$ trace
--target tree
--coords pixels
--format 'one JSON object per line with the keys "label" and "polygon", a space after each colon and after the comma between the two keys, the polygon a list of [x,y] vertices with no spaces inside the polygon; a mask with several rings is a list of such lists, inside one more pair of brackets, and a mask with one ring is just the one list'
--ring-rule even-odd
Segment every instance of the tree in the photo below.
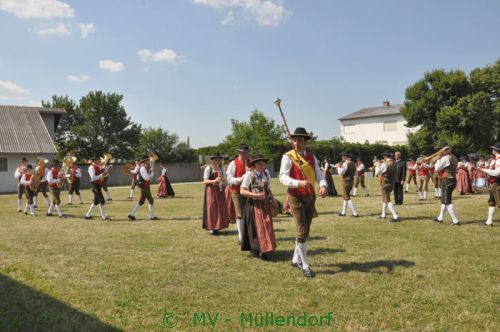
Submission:
{"label": "tree", "polygon": [[179,141],[178,135],[176,133],[172,133],[159,127],[160,128],[147,128],[142,131],[139,141],[139,145],[136,149],[136,156],[140,157],[145,154],[148,154],[154,152],[159,156],[158,162],[193,162],[196,158],[195,151],[189,147],[187,143]]}
{"label": "tree", "polygon": [[115,93],[108,93],[106,94],[101,91],[94,91],[81,98],[76,118],[82,120],[71,127],[71,132],[75,137],[80,153],[83,157],[88,158],[94,155],[100,156],[106,152],[112,153],[113,157],[119,159],[131,159],[138,143],[141,132],[141,126],[131,121],[122,105],[123,96]]}
{"label": "tree", "polygon": [[500,59],[495,65],[475,69],[467,76],[462,70],[446,71],[441,69],[426,73],[422,79],[406,89],[405,100],[401,112],[406,119],[408,127],[421,126],[418,131],[408,136],[411,154],[417,151],[424,152],[432,151],[435,145],[445,141],[452,145],[457,153],[463,154],[474,151],[481,151],[486,152],[488,144],[499,138],[500,112],[499,96],[500,92]]}

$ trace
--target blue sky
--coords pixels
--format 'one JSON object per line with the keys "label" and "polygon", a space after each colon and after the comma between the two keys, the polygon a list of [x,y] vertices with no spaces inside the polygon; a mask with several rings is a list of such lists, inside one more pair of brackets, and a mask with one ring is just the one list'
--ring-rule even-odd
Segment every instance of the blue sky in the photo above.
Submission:
{"label": "blue sky", "polygon": [[500,57],[500,0],[459,1],[348,0],[134,0],[0,0],[0,103],[35,105],[55,94],[67,94],[76,100],[92,89],[124,94],[124,106],[133,120],[146,126],[159,126],[177,133],[183,141],[189,136],[194,147],[217,144],[230,132],[230,119],[246,120],[255,107],[280,122],[279,115],[273,103],[275,97],[281,96],[290,127],[304,126],[325,140],[339,134],[338,117],[362,108],[379,105],[386,98],[394,104],[403,102],[405,88],[423,76],[424,72],[439,68],[468,70],[496,62]]}

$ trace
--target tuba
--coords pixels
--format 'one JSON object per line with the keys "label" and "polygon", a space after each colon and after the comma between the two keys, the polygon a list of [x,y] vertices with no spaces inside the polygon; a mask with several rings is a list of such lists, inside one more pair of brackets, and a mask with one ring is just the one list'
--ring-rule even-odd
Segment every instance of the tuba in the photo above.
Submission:
{"label": "tuba", "polygon": [[69,184],[71,184],[73,180],[73,177],[70,169],[72,164],[76,162],[77,158],[72,153],[68,153],[64,158],[62,168],[68,183]]}
{"label": "tuba", "polygon": [[130,163],[126,163],[128,164],[123,165],[121,168],[123,174],[126,175],[131,175],[130,170],[134,168],[136,166]]}
{"label": "tuba", "polygon": [[35,171],[31,178],[31,182],[29,186],[29,189],[34,192],[36,192],[40,184],[45,172],[45,166],[49,161],[46,159],[42,157],[37,157],[37,165],[35,169]]}
{"label": "tuba", "polygon": [[152,154],[149,154],[150,167],[152,173],[154,171],[154,167],[155,161],[159,160],[158,159],[158,155],[154,153],[150,153]]}
{"label": "tuba", "polygon": [[112,159],[112,154],[110,153],[104,153],[102,158],[101,159],[102,166],[105,170],[103,177],[106,178],[109,176],[109,169],[113,166],[111,165],[108,166]]}

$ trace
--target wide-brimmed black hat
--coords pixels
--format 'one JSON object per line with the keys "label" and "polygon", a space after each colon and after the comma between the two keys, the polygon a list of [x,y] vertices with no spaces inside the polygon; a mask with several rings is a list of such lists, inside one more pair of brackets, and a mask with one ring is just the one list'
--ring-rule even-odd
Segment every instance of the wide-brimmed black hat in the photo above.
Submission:
{"label": "wide-brimmed black hat", "polygon": [[383,153],[383,156],[393,156],[393,152],[389,150],[385,150]]}
{"label": "wide-brimmed black hat", "polygon": [[352,156],[349,152],[345,151],[341,153],[341,156],[345,156],[349,158],[352,158]]}
{"label": "wide-brimmed black hat", "polygon": [[27,161],[26,157],[22,157],[21,160],[21,162],[27,162]]}
{"label": "wide-brimmed black hat", "polygon": [[254,156],[251,160],[250,162],[253,166],[256,162],[263,161],[267,163],[269,160],[270,159],[266,158],[263,156],[259,154],[259,155]]}
{"label": "wide-brimmed black hat", "polygon": [[437,146],[436,149],[439,150],[449,145],[447,142],[443,142]]}
{"label": "wide-brimmed black hat", "polygon": [[210,160],[219,159],[223,159],[223,158],[219,152],[216,153],[211,156],[210,155]]}
{"label": "wide-brimmed black hat", "polygon": [[500,142],[496,142],[491,146],[489,147],[498,151],[500,151]]}
{"label": "wide-brimmed black hat", "polygon": [[92,156],[89,160],[93,161],[97,160],[101,160],[101,158],[96,156]]}
{"label": "wide-brimmed black hat", "polygon": [[30,163],[29,162],[26,166],[27,169],[33,169],[33,165]]}
{"label": "wide-brimmed black hat", "polygon": [[240,144],[236,150],[238,152],[249,152],[250,149],[248,145],[244,143]]}
{"label": "wide-brimmed black hat", "polygon": [[297,127],[294,132],[291,136],[292,138],[297,137],[303,137],[307,139],[310,139],[312,136],[307,132],[305,128],[301,127]]}

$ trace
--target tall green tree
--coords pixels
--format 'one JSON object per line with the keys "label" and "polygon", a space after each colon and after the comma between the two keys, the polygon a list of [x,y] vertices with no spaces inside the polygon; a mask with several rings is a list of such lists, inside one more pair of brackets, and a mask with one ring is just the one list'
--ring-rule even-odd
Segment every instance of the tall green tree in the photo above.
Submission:
{"label": "tall green tree", "polygon": [[486,151],[488,144],[499,138],[500,110],[499,98],[500,88],[500,60],[493,65],[475,69],[467,76],[462,70],[447,71],[440,69],[425,74],[423,78],[406,89],[405,101],[401,111],[407,121],[409,127],[421,126],[418,131],[408,136],[411,153],[432,150],[433,146],[441,142],[445,141],[452,145],[458,153],[465,153],[475,151]]}

